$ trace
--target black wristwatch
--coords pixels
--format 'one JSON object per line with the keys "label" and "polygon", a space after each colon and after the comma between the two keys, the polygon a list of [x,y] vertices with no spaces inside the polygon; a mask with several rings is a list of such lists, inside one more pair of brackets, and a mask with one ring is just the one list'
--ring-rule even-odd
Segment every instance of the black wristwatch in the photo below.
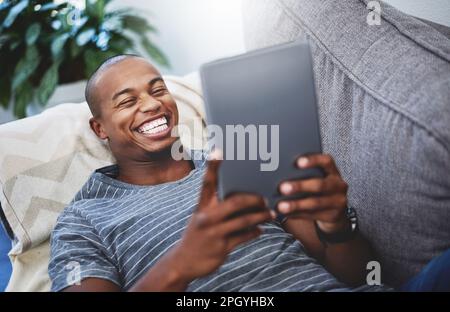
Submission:
{"label": "black wristwatch", "polygon": [[346,215],[349,221],[351,226],[345,230],[340,232],[334,233],[329,234],[322,231],[317,224],[317,222],[314,222],[317,235],[321,242],[326,245],[329,244],[334,244],[343,243],[351,240],[355,237],[358,232],[358,226],[356,210],[352,207],[348,207],[346,211]]}

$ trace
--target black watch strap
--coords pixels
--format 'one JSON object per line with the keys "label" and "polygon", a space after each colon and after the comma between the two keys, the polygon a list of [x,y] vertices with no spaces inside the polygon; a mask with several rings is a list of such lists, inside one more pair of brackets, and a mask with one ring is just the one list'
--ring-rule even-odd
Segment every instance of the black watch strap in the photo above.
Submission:
{"label": "black watch strap", "polygon": [[317,235],[321,242],[325,244],[334,244],[343,243],[351,240],[355,237],[358,232],[358,224],[357,219],[356,212],[354,208],[347,208],[347,217],[349,220],[350,225],[347,229],[340,232],[334,233],[329,234],[322,231],[318,226],[317,222],[314,222]]}

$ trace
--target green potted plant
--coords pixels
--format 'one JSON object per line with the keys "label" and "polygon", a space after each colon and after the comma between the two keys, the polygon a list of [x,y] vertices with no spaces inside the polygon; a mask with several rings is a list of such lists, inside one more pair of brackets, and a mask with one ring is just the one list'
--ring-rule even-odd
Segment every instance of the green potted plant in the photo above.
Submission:
{"label": "green potted plant", "polygon": [[58,85],[84,80],[106,59],[117,54],[143,52],[157,63],[165,67],[170,67],[165,55],[149,40],[149,35],[157,31],[145,18],[129,8],[119,9],[109,9],[108,5],[112,0],[59,1],[39,0],[0,0],[0,105],[6,108],[11,104],[14,115],[19,118],[25,117],[29,105],[37,102],[44,107]]}

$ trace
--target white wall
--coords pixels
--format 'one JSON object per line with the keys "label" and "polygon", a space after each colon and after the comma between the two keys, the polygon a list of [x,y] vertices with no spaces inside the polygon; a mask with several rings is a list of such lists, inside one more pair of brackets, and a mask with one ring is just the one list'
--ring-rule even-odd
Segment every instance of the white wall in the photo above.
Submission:
{"label": "white wall", "polygon": [[162,70],[163,73],[182,75],[198,70],[201,64],[221,57],[242,53],[245,51],[244,46],[241,9],[241,0],[127,0],[123,1],[117,1],[115,5],[134,7],[143,11],[149,11],[148,19],[154,24],[159,31],[159,35],[152,37],[157,45],[163,49],[172,64],[172,70]]}
{"label": "white wall", "polygon": [[[116,0],[110,4],[116,7],[133,7],[143,14],[159,30],[159,34],[150,38],[165,52],[171,63],[172,67],[169,71],[160,67],[162,74],[184,75],[197,70],[201,64],[222,57],[237,54],[244,52],[244,45],[241,12],[241,0],[126,0],[122,1]],[[66,88],[63,92],[66,96],[66,101],[83,101],[85,95],[78,89],[73,95]],[[0,124],[14,119],[11,110],[5,110],[0,107]],[[51,102],[60,101],[61,97],[57,94],[51,98]]]}
{"label": "white wall", "polygon": [[[172,63],[172,70],[161,70],[165,74],[183,75],[198,69],[202,63],[226,56],[245,52],[244,45],[242,23],[241,1],[246,0],[125,0],[112,2],[118,6],[130,6],[142,11],[149,11],[148,18],[160,31],[160,35],[152,38],[162,48]],[[388,3],[411,15],[430,20],[440,24],[450,26],[450,0],[384,0]]]}
{"label": "white wall", "polygon": [[385,0],[383,1],[399,9],[408,14],[440,24],[445,25],[450,27],[450,0]]}

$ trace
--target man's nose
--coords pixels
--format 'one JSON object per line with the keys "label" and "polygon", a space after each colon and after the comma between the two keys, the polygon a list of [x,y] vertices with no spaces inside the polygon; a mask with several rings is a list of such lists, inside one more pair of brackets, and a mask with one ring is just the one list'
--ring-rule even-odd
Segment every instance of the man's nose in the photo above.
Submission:
{"label": "man's nose", "polygon": [[141,102],[139,109],[143,113],[151,111],[158,111],[162,105],[161,102],[150,96],[146,96]]}

